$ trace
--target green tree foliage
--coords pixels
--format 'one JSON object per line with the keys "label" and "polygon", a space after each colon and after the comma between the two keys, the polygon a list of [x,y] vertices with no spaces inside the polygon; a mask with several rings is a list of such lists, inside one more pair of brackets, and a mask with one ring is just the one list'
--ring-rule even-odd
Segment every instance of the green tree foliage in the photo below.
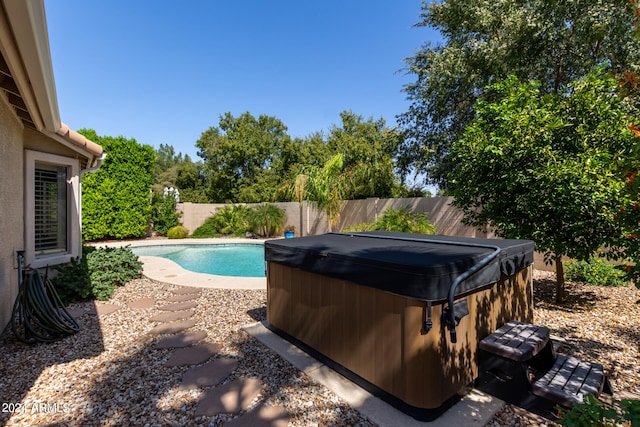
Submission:
{"label": "green tree foliage", "polygon": [[343,158],[341,154],[336,154],[327,161],[322,167],[314,166],[307,168],[301,180],[304,184],[305,198],[316,208],[325,212],[327,216],[329,231],[331,231],[338,220],[341,206],[344,196],[343,167]]}
{"label": "green tree foliage", "polygon": [[166,196],[154,193],[152,197],[152,213],[151,217],[153,228],[160,235],[166,236],[169,230],[179,224],[180,213],[176,209],[176,200],[172,193]]}
{"label": "green tree foliage", "polygon": [[208,199],[206,193],[206,176],[201,162],[193,162],[188,155],[183,156],[182,153],[175,154],[175,150],[171,145],[160,144],[160,147],[155,151],[156,157],[153,166],[153,172],[154,182],[152,189],[155,194],[163,194],[164,188],[177,188],[180,193],[180,202],[207,203]]}
{"label": "green tree foliage", "polygon": [[350,227],[345,230],[354,232],[361,231],[372,231],[377,230],[424,234],[436,234],[436,227],[429,221],[427,214],[423,213],[413,213],[407,208],[402,208],[396,209],[392,208],[388,208],[383,214],[372,223],[364,223],[355,225]]}
{"label": "green tree foliage", "polygon": [[[636,144],[628,153],[624,167],[626,170],[624,191],[627,196],[627,202],[620,207],[619,222],[623,230],[619,240],[616,244],[617,250],[615,254],[620,258],[626,258],[628,276],[635,281],[636,287],[640,288],[640,240],[638,231],[640,224],[640,170],[640,124],[633,122],[628,126],[635,139]],[[621,88],[621,94],[627,102],[640,110],[640,80],[637,72],[628,71],[624,73],[623,77],[618,80]],[[630,15],[634,17],[633,26],[633,36],[640,41],[640,2],[636,0],[629,0],[632,8]]]}
{"label": "green tree foliage", "polygon": [[375,120],[371,119],[365,120],[360,116],[350,111],[345,111],[340,114],[342,123],[341,127],[333,126],[329,134],[327,143],[331,152],[342,154],[343,160],[343,181],[345,185],[345,198],[356,199],[371,197],[391,197],[394,188],[396,177],[394,173],[394,159],[402,142],[402,135],[396,130],[388,128],[384,119]]}
{"label": "green tree foliage", "polygon": [[189,156],[185,156],[184,160],[175,166],[176,175],[173,187],[180,190],[180,202],[203,203],[208,203],[207,190],[207,177],[201,162],[194,163],[190,160]]}
{"label": "green tree foliage", "polygon": [[[164,180],[160,175],[171,169],[183,161],[182,153],[176,154],[174,147],[168,144],[160,144],[159,148],[156,151],[156,157],[152,169],[153,177],[156,182]],[[170,181],[168,186],[172,186]]]}
{"label": "green tree foliage", "polygon": [[344,157],[344,196],[350,198],[389,197],[398,186],[398,180],[394,173],[395,165],[394,161],[403,137],[397,130],[388,128],[384,120],[364,119],[352,112],[345,111],[340,114],[341,125],[332,127],[326,139],[319,131],[304,138],[292,138],[286,133],[287,127],[277,118],[263,115],[256,118],[247,112],[236,118],[229,113],[220,117],[219,125],[204,132],[196,144],[199,150],[198,154],[204,161],[204,167],[207,178],[209,199],[214,202],[240,202],[247,203],[294,200],[294,184],[296,177],[310,168],[320,169],[333,155],[340,154]]}
{"label": "green tree foliage", "polygon": [[515,2],[511,0],[445,0],[440,2],[423,2],[421,20],[417,27],[429,27],[439,30],[444,38],[444,43],[437,45],[426,44],[407,60],[407,71],[416,77],[416,81],[404,87],[412,106],[399,119],[408,136],[398,165],[405,175],[413,168],[428,173],[432,181],[442,188],[446,187],[447,172],[451,166],[450,148],[474,117],[474,106],[477,99],[484,96],[486,86],[501,80],[513,73],[522,81],[537,80],[540,94],[567,92],[570,82],[585,75],[595,66],[607,62],[617,74],[639,66],[640,42],[632,36],[633,14],[629,12],[629,2],[622,0],[536,0],[524,2]]}
{"label": "green tree foliage", "polygon": [[85,129],[80,131],[84,136],[101,145],[107,153],[107,157],[98,171],[83,176],[82,224],[84,241],[90,241],[108,238],[122,239],[132,237],[141,237],[146,235],[151,209],[149,193],[152,182],[152,174],[151,170],[155,155],[153,147],[139,144],[133,139],[127,139],[121,136],[116,137],[98,136],[95,131]]}
{"label": "green tree foliage", "polygon": [[514,75],[489,87],[491,101],[479,101],[476,107],[477,117],[453,146],[451,157],[453,166],[449,175],[449,193],[455,197],[454,205],[464,210],[466,224],[493,228],[501,237],[533,239],[538,249],[556,261],[558,284],[556,298],[561,301],[564,283],[562,255],[585,261],[602,246],[610,244],[621,231],[616,220],[619,208],[625,201],[623,190],[624,161],[635,142],[627,124],[633,122],[625,102],[616,95],[617,85],[613,76],[600,68],[571,84],[564,93],[546,94],[537,83],[520,83]]}
{"label": "green tree foliage", "polygon": [[204,223],[193,232],[192,237],[197,238],[218,237],[221,235],[231,235],[244,237],[246,232],[249,231],[249,221],[250,209],[243,205],[228,205],[216,210],[214,215],[206,219]]}
{"label": "green tree foliage", "polygon": [[274,237],[281,234],[284,228],[284,224],[286,220],[286,215],[285,210],[275,205],[268,203],[264,203],[252,208],[249,214],[249,224],[254,234],[267,238],[268,237]]}
{"label": "green tree foliage", "polygon": [[277,186],[279,171],[271,167],[282,163],[282,156],[293,155],[295,151],[290,146],[290,137],[286,134],[287,127],[275,117],[261,115],[257,119],[247,112],[236,118],[227,113],[220,117],[219,126],[210,128],[202,134],[196,145],[199,150],[198,154],[204,161],[209,181],[208,195],[211,202],[259,202],[272,199],[274,190]]}

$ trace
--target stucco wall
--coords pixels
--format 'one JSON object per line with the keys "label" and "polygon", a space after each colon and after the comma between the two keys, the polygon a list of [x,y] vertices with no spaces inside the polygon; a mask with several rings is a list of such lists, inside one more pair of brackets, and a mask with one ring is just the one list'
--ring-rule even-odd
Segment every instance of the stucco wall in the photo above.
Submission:
{"label": "stucco wall", "polygon": [[23,127],[16,119],[11,107],[6,103],[4,98],[0,95],[0,229],[2,233],[0,240],[0,329],[4,329],[10,320],[13,303],[17,295],[18,287],[18,278],[16,261],[16,251],[24,249],[24,238],[23,231],[24,227],[23,152]]}

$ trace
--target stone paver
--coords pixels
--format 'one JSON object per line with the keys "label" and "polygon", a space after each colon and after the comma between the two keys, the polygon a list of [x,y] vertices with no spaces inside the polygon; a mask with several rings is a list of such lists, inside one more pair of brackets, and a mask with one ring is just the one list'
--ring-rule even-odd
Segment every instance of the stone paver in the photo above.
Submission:
{"label": "stone paver", "polygon": [[203,331],[189,331],[191,332],[186,332],[168,336],[161,338],[156,344],[156,348],[160,349],[171,348],[176,348],[187,347],[193,345],[207,337],[207,333]]}
{"label": "stone paver", "polygon": [[213,416],[219,413],[233,413],[248,409],[254,399],[258,397],[263,383],[259,379],[253,378],[246,378],[244,379],[237,379],[231,382],[206,391],[196,407],[195,416]]}
{"label": "stone paver", "polygon": [[227,358],[218,358],[220,359],[215,359],[203,365],[193,367],[184,373],[182,379],[180,386],[181,389],[185,389],[201,387],[208,387],[217,385],[229,376],[236,368],[238,363],[235,359]]}
{"label": "stone paver", "polygon": [[167,298],[167,301],[172,302],[179,302],[192,301],[198,299],[200,296],[200,294],[177,294]]}
{"label": "stone paver", "polygon": [[260,406],[224,424],[225,426],[244,427],[284,427],[288,426],[290,416],[284,407],[278,406]]}
{"label": "stone paver", "polygon": [[155,327],[147,333],[157,335],[168,334],[174,334],[185,330],[195,326],[195,322],[191,320],[184,320],[180,321],[167,323],[163,323]]}
{"label": "stone paver", "polygon": [[201,294],[201,289],[192,287],[188,287],[184,286],[186,287],[182,287],[171,290],[171,292],[175,295],[196,294]]}
{"label": "stone paver", "polygon": [[159,310],[166,311],[178,311],[185,310],[197,307],[197,303],[192,301],[188,301],[190,302],[182,302],[170,304],[159,307],[158,308]]}
{"label": "stone paver", "polygon": [[193,316],[195,312],[191,310],[186,310],[184,311],[167,312],[152,316],[149,320],[153,322],[172,322],[178,320],[187,319]]}
{"label": "stone paver", "polygon": [[116,304],[112,304],[104,303],[94,302],[94,307],[90,308],[88,313],[91,314],[105,315],[110,314],[122,308],[122,306]]}
{"label": "stone paver", "polygon": [[139,298],[141,299],[134,300],[128,303],[128,307],[135,309],[145,309],[153,307],[155,303],[155,299],[151,298]]}
{"label": "stone paver", "polygon": [[221,348],[220,344],[212,343],[204,343],[175,350],[165,364],[166,367],[201,364],[219,352]]}

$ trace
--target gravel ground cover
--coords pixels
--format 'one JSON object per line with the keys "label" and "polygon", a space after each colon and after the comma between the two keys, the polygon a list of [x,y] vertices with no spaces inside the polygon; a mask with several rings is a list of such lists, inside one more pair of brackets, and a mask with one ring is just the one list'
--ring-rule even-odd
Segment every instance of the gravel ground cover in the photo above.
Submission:
{"label": "gravel ground cover", "polygon": [[[607,287],[593,286],[580,283],[566,283],[566,300],[560,305],[554,305],[555,273],[535,270],[534,275],[534,322],[549,327],[551,331],[551,338],[559,344],[558,352],[570,354],[582,359],[603,364],[611,382],[615,399],[640,399],[640,303],[640,290],[633,286],[625,287]],[[558,425],[541,417],[531,414],[511,405],[506,405],[488,425],[492,427],[501,426],[553,426]]]}
{"label": "gravel ground cover", "polygon": [[[0,337],[0,402],[3,406],[0,416],[0,425],[21,426],[45,425],[66,426],[101,426],[105,425],[194,426],[220,425],[234,418],[234,414],[221,414],[211,417],[194,417],[195,407],[205,391],[201,389],[182,390],[178,387],[187,366],[165,367],[172,349],[157,349],[155,345],[159,337],[146,333],[156,324],[148,319],[160,313],[158,307],[165,305],[176,287],[139,278],[117,290],[109,302],[122,308],[110,314],[80,316],[81,332],[52,344],[25,345],[17,341],[8,329]],[[264,385],[255,404],[284,406],[290,415],[290,426],[335,425],[369,426],[373,424],[327,389],[319,385],[240,329],[243,325],[266,318],[266,291],[202,289],[194,315],[189,319],[196,322],[194,329],[207,331],[206,341],[222,344],[220,356],[237,359],[238,367],[225,382],[240,378],[259,378]],[[568,283],[567,302],[559,306],[551,304],[553,285],[551,274],[536,271],[534,275],[535,321],[551,328],[553,337],[562,342],[560,351],[603,363],[610,373],[612,385],[618,396],[640,398],[640,304],[640,291],[635,288],[604,288]],[[493,426],[551,426],[555,424],[507,404],[488,425]],[[132,308],[128,304],[143,298],[152,298],[157,302],[148,309]],[[83,302],[72,307],[89,310],[93,307],[93,302]]]}

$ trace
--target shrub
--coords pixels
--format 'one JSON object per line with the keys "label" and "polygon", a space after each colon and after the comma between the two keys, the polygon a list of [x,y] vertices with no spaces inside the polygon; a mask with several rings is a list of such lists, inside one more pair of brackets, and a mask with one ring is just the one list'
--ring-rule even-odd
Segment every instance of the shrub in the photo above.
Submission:
{"label": "shrub", "polygon": [[93,298],[104,301],[109,299],[117,286],[121,286],[133,279],[141,277],[142,264],[128,246],[120,248],[83,248],[83,255],[81,259],[74,259],[70,264],[55,267],[59,274],[52,280],[56,289],[65,303],[88,298]]}
{"label": "shrub", "polygon": [[586,283],[591,285],[614,286],[625,286],[629,283],[626,274],[621,270],[621,266],[613,264],[604,259],[597,257],[593,257],[586,261],[571,260],[565,263],[565,277],[570,281],[574,281]]}
{"label": "shrub", "polygon": [[218,209],[212,217],[207,218],[204,223],[193,232],[192,237],[200,238],[207,237],[218,237],[221,235],[227,235],[244,236],[249,229],[248,224],[248,220],[250,209],[242,205],[231,205]]}
{"label": "shrub", "polygon": [[79,300],[83,300],[92,296],[91,281],[90,272],[87,263],[86,255],[91,251],[95,250],[94,248],[85,246],[83,249],[83,253],[82,257],[72,258],[69,264],[55,266],[58,275],[51,280],[62,301],[66,304]]}
{"label": "shrub", "polygon": [[282,232],[286,218],[286,213],[284,209],[272,204],[265,203],[252,208],[249,217],[249,224],[253,233],[264,237],[272,237],[278,235]]}
{"label": "shrub", "polygon": [[183,226],[179,225],[178,225],[169,229],[167,233],[167,237],[170,239],[182,239],[188,236],[189,232],[190,231]]}
{"label": "shrub", "polygon": [[214,217],[210,217],[205,220],[205,222],[200,226],[192,233],[191,237],[196,238],[201,238],[220,237],[220,233],[217,232],[217,227],[213,218]]}
{"label": "shrub", "polygon": [[560,418],[557,422],[562,426],[570,427],[597,426],[616,426],[621,425],[640,426],[640,401],[626,399],[620,400],[619,405],[606,403],[596,399],[592,394],[586,394],[582,404],[574,404],[570,411],[566,412],[560,408],[559,412]]}
{"label": "shrub", "polygon": [[346,232],[360,232],[373,231],[375,230],[374,225],[374,223],[359,223],[345,228],[343,231]]}
{"label": "shrub", "polygon": [[152,197],[152,221],[154,230],[159,234],[165,236],[172,227],[179,225],[180,212],[176,212],[176,200],[172,195],[165,197],[162,195],[154,193]]}
{"label": "shrub", "polygon": [[344,230],[349,232],[364,231],[369,231],[380,230],[424,234],[436,234],[436,228],[430,222],[426,213],[411,213],[408,208],[401,208],[399,209],[389,208],[373,223],[363,223],[352,226]]}

